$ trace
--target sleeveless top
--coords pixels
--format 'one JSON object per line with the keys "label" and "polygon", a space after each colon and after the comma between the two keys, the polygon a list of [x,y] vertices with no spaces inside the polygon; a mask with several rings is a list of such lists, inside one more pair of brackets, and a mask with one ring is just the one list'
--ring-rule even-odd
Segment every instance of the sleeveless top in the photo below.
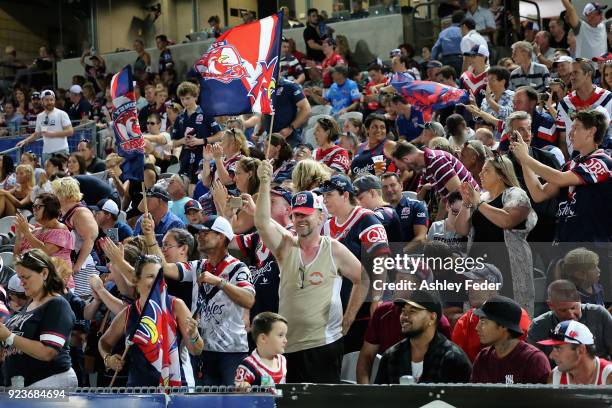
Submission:
{"label": "sleeveless top", "polygon": [[303,264],[299,246],[291,246],[279,261],[280,273],[279,302],[279,314],[288,319],[288,328],[286,353],[290,353],[322,346],[333,343],[342,337],[342,321],[343,313],[340,295],[342,280],[332,254],[332,241],[330,237],[322,236],[319,249],[314,259],[306,265]]}
{"label": "sleeveless top", "polygon": [[[606,385],[607,378],[612,372],[612,362],[606,360],[595,356],[596,372],[598,373],[597,377],[595,381],[592,385]],[[569,376],[567,372],[561,372],[556,366],[553,371],[553,385],[568,385],[572,384],[570,380]]]}

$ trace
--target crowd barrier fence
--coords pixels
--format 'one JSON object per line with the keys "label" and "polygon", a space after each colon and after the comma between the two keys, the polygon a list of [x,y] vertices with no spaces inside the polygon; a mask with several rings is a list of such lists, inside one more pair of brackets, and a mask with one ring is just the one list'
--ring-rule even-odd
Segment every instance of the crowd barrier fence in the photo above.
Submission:
{"label": "crowd barrier fence", "polygon": [[307,408],[329,407],[338,408],[421,407],[434,408],[465,407],[476,408],[535,407],[539,408],[550,407],[560,408],[571,407],[608,408],[612,406],[612,387],[578,386],[474,384],[422,384],[400,385],[370,385],[283,384],[276,387],[276,396],[259,388],[250,393],[237,393],[227,387],[197,387],[188,391],[183,389],[137,388],[87,388],[72,390],[62,399],[42,399],[14,398],[18,390],[0,389],[0,407],[7,408],[26,406],[57,408],[63,407],[120,408],[189,408],[193,407],[220,408],[241,408],[246,407],[269,408]]}

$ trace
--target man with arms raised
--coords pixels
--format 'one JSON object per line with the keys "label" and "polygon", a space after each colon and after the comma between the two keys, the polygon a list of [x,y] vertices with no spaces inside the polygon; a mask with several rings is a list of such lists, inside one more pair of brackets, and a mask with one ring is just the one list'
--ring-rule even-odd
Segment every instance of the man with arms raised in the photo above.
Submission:
{"label": "man with arms raised", "polygon": [[[361,263],[349,250],[336,240],[320,234],[324,218],[321,201],[316,195],[309,191],[296,193],[292,199],[292,218],[296,234],[292,234],[271,218],[270,187],[273,170],[269,162],[263,162],[258,169],[260,188],[255,211],[255,225],[263,242],[276,258],[280,268],[279,313],[287,318],[289,328],[286,354],[288,371],[287,382],[339,383],[343,353],[343,337],[351,325],[367,291],[368,279],[362,277]],[[347,277],[353,284],[349,301],[343,317],[340,296],[342,276]]]}

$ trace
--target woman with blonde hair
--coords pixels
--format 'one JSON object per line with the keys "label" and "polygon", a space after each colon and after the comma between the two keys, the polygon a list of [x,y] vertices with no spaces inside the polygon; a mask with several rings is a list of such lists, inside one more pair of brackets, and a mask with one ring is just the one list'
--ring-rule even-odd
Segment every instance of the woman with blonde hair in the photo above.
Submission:
{"label": "woman with blonde hair", "polygon": [[556,271],[557,279],[563,279],[568,280],[575,284],[579,294],[582,303],[598,304],[604,306],[604,290],[603,285],[599,283],[600,271],[598,254],[583,247],[571,250],[567,253],[564,258],[558,261],[556,267]]}
{"label": "woman with blonde hair", "polygon": [[15,215],[18,209],[31,209],[32,202],[31,197],[31,192],[35,185],[34,170],[30,164],[20,164],[16,169],[16,183],[14,187],[9,190],[0,189],[0,217]]}
{"label": "woman with blonde hair", "polygon": [[74,260],[72,269],[74,274],[75,288],[74,293],[79,296],[83,297],[87,297],[91,295],[91,289],[89,285],[89,276],[97,273],[92,255],[91,254],[94,247],[94,242],[98,235],[98,226],[90,209],[81,202],[83,196],[80,190],[79,184],[77,180],[71,177],[57,178],[52,183],[52,188],[60,203],[61,211],[63,215],[63,222],[71,231],[74,238],[74,250],[77,256]]}
{"label": "woman with blonde hair", "polygon": [[[234,176],[236,168],[236,164],[244,157],[249,155],[249,149],[246,137],[240,129],[225,130],[221,143],[206,146],[204,156],[204,166],[203,168],[204,174],[202,178],[203,182],[206,186],[210,186],[215,181],[220,180],[223,185],[231,187],[234,183]],[[211,158],[215,161],[212,169],[208,164]]]}
{"label": "woman with blonde hair", "polygon": [[534,290],[532,253],[526,238],[537,222],[537,216],[531,205],[529,197],[525,191],[520,188],[512,163],[506,156],[496,155],[486,160],[480,175],[483,192],[478,192],[468,183],[463,183],[460,190],[463,204],[455,222],[456,232],[461,235],[468,236],[468,256],[473,259],[481,258],[498,267],[503,274],[503,284],[500,294],[512,298],[524,308],[529,314],[533,315],[535,288]]}
{"label": "woman with blonde hair", "polygon": [[299,161],[294,168],[292,175],[293,191],[295,192],[306,191],[310,191],[318,188],[320,184],[330,179],[333,171],[323,164],[311,159],[304,159],[306,160]]}

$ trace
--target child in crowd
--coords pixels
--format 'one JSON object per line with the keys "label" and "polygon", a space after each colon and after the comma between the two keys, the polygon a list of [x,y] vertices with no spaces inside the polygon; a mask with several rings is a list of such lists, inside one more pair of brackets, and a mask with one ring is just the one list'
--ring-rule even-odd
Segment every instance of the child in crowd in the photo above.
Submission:
{"label": "child in crowd", "polygon": [[285,383],[286,371],[286,360],[283,354],[287,341],[287,320],[279,314],[268,312],[262,312],[253,319],[251,330],[251,334],[256,344],[256,349],[248,356],[243,361],[238,367],[236,372],[235,383],[236,387],[246,391],[252,386],[272,387],[276,384],[281,384]]}

